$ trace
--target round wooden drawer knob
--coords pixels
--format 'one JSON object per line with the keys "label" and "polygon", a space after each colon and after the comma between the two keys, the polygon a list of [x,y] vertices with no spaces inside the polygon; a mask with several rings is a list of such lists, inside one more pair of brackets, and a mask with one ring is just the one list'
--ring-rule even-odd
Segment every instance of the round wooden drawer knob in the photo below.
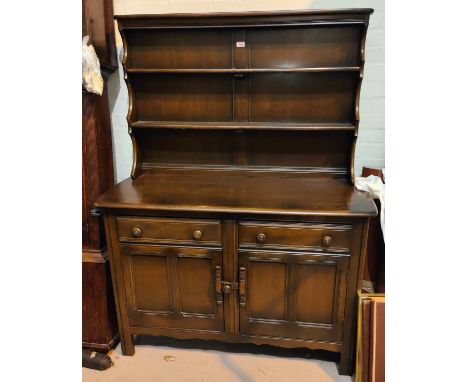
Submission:
{"label": "round wooden drawer knob", "polygon": [[135,227],[132,229],[132,233],[133,237],[138,238],[142,236],[142,232],[141,228],[137,227]]}
{"label": "round wooden drawer knob", "polygon": [[197,230],[193,232],[193,238],[196,240],[200,240],[202,237],[202,232],[199,230]]}
{"label": "round wooden drawer knob", "polygon": [[329,247],[332,243],[333,240],[331,236],[327,235],[322,238],[322,245],[326,247]]}
{"label": "round wooden drawer knob", "polygon": [[266,235],[264,233],[261,233],[257,234],[256,238],[258,243],[264,243],[266,239]]}

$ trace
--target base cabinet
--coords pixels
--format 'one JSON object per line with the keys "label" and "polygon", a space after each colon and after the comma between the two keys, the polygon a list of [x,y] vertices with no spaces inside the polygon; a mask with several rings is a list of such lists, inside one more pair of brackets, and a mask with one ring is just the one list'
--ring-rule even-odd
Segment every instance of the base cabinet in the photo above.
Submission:
{"label": "base cabinet", "polygon": [[340,372],[347,374],[352,356],[350,344],[354,335],[353,320],[361,245],[365,222],[281,222],[177,218],[106,215],[106,225],[112,248],[111,258],[114,286],[116,290],[123,354],[130,355],[134,353],[132,334],[162,335],[183,338],[214,339],[230,342],[244,342],[337,351],[342,353]]}
{"label": "base cabinet", "polygon": [[299,339],[341,341],[346,292],[346,282],[350,255],[317,254],[269,251],[239,251],[238,256],[239,269],[237,282],[231,283],[223,281],[222,249],[191,248],[171,246],[122,244],[120,248],[121,259],[125,282],[125,293],[130,324],[136,326],[199,330],[224,331],[223,303],[224,295],[238,293],[239,330],[241,334]]}

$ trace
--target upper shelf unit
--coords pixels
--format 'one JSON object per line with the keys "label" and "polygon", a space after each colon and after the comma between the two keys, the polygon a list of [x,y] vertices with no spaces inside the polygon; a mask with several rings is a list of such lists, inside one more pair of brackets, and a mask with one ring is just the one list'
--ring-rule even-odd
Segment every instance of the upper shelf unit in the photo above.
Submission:
{"label": "upper shelf unit", "polygon": [[351,10],[275,12],[260,12],[237,14],[178,14],[154,16],[117,16],[124,47],[123,65],[129,94],[128,120],[134,149],[133,179],[145,172],[164,170],[183,171],[197,169],[220,171],[280,172],[300,176],[343,178],[352,179],[354,150],[359,126],[359,94],[363,75],[365,38],[371,9]]}

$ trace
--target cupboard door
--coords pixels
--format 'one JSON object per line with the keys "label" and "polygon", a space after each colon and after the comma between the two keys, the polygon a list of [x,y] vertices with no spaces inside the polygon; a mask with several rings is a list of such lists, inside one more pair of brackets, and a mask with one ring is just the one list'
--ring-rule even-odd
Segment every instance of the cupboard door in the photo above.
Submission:
{"label": "cupboard door", "polygon": [[135,326],[222,331],[224,327],[223,312],[223,302],[221,289],[222,267],[222,251],[217,249],[193,248],[169,246],[145,245],[121,245],[122,264],[123,268],[128,312],[130,324]]}
{"label": "cupboard door", "polygon": [[270,251],[241,251],[239,253],[239,282],[240,328],[242,334],[300,339],[331,341],[341,342],[342,323],[344,316],[346,289],[346,282],[349,260],[349,255],[330,255],[306,253],[294,253]]}

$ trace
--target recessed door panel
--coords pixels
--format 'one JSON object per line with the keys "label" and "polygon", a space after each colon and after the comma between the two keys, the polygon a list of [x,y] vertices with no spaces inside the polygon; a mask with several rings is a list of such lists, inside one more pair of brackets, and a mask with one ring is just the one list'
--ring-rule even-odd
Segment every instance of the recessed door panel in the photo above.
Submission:
{"label": "recessed door panel", "polygon": [[[285,263],[269,260],[264,261],[253,261],[249,264],[250,269],[247,289],[249,293],[247,298],[250,302],[250,313],[252,318],[281,320],[285,320],[285,308],[284,303],[286,300],[286,288],[287,268]],[[267,290],[269,293],[262,293]]]}
{"label": "recessed door panel", "polygon": [[187,313],[207,315],[214,315],[216,312],[216,299],[214,287],[213,259],[209,256],[203,257],[192,256],[189,254],[182,254],[177,257],[177,268],[180,290],[180,308],[182,313]]}
{"label": "recessed door panel", "polygon": [[135,299],[134,303],[138,311],[168,312],[172,311],[172,306],[169,287],[169,276],[168,261],[167,257],[160,253],[155,254],[151,256],[147,256],[143,254],[138,256],[132,256],[131,261],[131,265],[134,283],[134,295]]}
{"label": "recessed door panel", "polygon": [[337,268],[336,263],[332,262],[328,263],[312,261],[308,263],[299,263],[296,267],[296,320],[300,322],[309,322],[313,323],[333,325],[334,300],[336,284]]}

